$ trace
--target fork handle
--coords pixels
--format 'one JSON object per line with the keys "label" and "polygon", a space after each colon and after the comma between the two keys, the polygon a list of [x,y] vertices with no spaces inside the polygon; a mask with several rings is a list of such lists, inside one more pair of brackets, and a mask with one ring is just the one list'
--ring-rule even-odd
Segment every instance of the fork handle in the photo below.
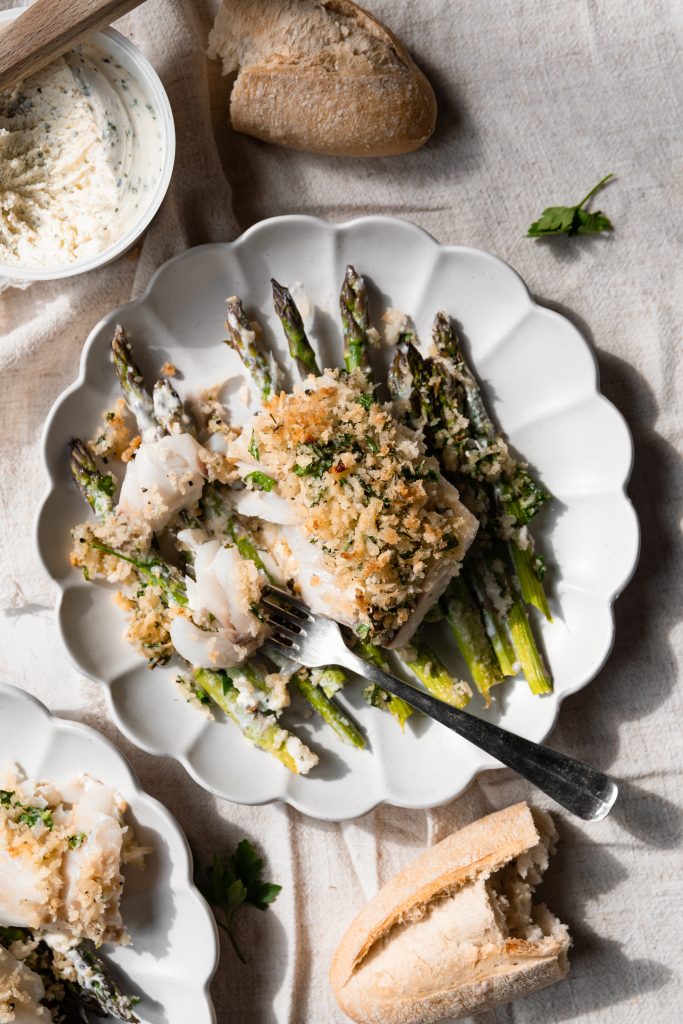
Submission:
{"label": "fork handle", "polygon": [[571,813],[585,820],[600,820],[609,813],[618,795],[618,788],[610,778],[601,772],[564,754],[520,737],[486,721],[477,718],[441,701],[362,659],[347,649],[343,659],[337,658],[345,667],[370,680],[466,739],[518,773]]}

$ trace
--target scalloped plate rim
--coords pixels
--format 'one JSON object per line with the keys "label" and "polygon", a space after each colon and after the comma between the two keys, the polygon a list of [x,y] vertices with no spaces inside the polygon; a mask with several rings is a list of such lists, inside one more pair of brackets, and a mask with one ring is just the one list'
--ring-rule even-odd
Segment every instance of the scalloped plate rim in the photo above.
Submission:
{"label": "scalloped plate rim", "polygon": [[[600,371],[595,353],[581,332],[572,321],[561,313],[536,301],[526,283],[517,270],[501,257],[471,246],[441,243],[423,227],[405,219],[384,215],[369,215],[342,222],[331,222],[311,215],[291,214],[264,219],[249,227],[237,238],[228,242],[210,242],[191,247],[175,255],[157,268],[141,295],[104,315],[91,329],[81,351],[78,376],[57,398],[50,409],[42,432],[41,451],[43,466],[48,479],[34,523],[34,538],[41,563],[57,588],[55,612],[58,618],[64,596],[70,587],[53,578],[39,541],[41,522],[45,508],[57,484],[49,463],[50,429],[61,406],[87,382],[86,367],[89,354],[100,331],[116,317],[145,303],[169,268],[199,252],[237,250],[250,241],[253,236],[279,223],[308,225],[335,233],[348,231],[359,226],[401,225],[426,239],[439,250],[482,258],[505,269],[521,287],[528,307],[520,322],[537,310],[569,326],[574,337],[590,355],[594,376],[591,397],[603,403],[620,424],[629,445],[629,459],[619,491],[631,520],[633,547],[629,557],[625,558],[619,580],[603,596],[610,615],[610,632],[601,657],[584,676],[558,694],[553,717],[541,741],[545,740],[554,728],[564,699],[578,692],[595,679],[609,658],[615,642],[615,624],[614,603],[634,576],[640,555],[641,531],[638,516],[627,492],[634,462],[634,445],[630,427],[621,412],[600,390]],[[427,809],[444,805],[459,796],[482,771],[495,770],[501,765],[480,751],[466,779],[444,798],[403,801],[395,796],[372,798],[346,814],[317,812],[313,815],[300,799],[284,791],[258,799],[229,797],[203,778],[184,754],[169,754],[144,741],[129,728],[115,711],[110,684],[84,668],[71,653],[60,627],[60,638],[68,660],[78,673],[99,684],[104,690],[109,713],[119,729],[138,748],[155,756],[169,756],[180,763],[197,784],[217,797],[248,806],[260,806],[279,800],[316,820],[329,821],[353,820],[384,804],[415,809]]]}
{"label": "scalloped plate rim", "polygon": [[193,856],[185,833],[171,813],[160,800],[147,792],[142,786],[134,769],[126,757],[109,738],[87,724],[54,715],[43,702],[33,694],[15,685],[0,680],[0,698],[4,695],[29,704],[56,734],[61,733],[86,735],[97,745],[105,747],[119,764],[126,777],[131,792],[122,794],[130,805],[130,797],[133,793],[136,800],[154,808],[164,821],[166,826],[164,837],[168,842],[173,837],[173,867],[179,867],[178,855],[183,856],[182,866],[186,890],[193,898],[195,904],[201,911],[208,925],[207,931],[212,935],[214,954],[201,989],[206,1007],[213,1022],[217,1024],[217,1016],[210,992],[210,986],[218,966],[220,955],[219,935],[215,919],[206,901],[194,884],[193,871]]}

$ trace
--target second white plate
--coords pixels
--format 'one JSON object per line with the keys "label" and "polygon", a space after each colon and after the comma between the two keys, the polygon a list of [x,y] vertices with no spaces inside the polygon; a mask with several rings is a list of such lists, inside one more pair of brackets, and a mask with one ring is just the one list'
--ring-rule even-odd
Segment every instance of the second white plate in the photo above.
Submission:
{"label": "second white plate", "polygon": [[131,946],[103,946],[103,953],[125,991],[142,997],[137,1013],[145,1024],[215,1024],[215,1015],[208,988],[218,960],[218,938],[214,918],[193,883],[191,855],[185,837],[167,809],[143,791],[121,753],[105,738],[87,726],[53,717],[38,700],[12,686],[0,682],[0,759],[18,763],[30,777],[62,783],[70,780],[84,772],[114,787],[130,805],[125,817],[133,824],[137,840],[152,848],[143,870],[127,867],[121,913],[132,940]]}
{"label": "second white plate", "polygon": [[[109,587],[89,584],[69,566],[70,528],[84,518],[84,506],[68,475],[67,444],[72,436],[90,437],[118,390],[110,359],[110,340],[117,321],[130,331],[143,368],[152,381],[166,359],[181,368],[185,390],[243,374],[237,357],[223,344],[226,295],[237,294],[266,327],[268,338],[286,360],[270,297],[270,276],[290,285],[301,281],[316,308],[312,332],[326,366],[341,362],[338,294],[346,263],[353,262],[367,279],[375,323],[388,305],[407,311],[426,340],[434,313],[443,308],[461,324],[466,345],[494,412],[513,445],[530,463],[556,499],[533,529],[549,562],[549,586],[555,621],[551,626],[532,613],[556,684],[552,695],[534,698],[521,678],[499,688],[494,709],[485,713],[476,697],[469,709],[537,742],[548,736],[563,698],[586,684],[603,665],[613,642],[612,603],[634,571],[639,547],[637,518],[624,490],[632,463],[632,441],[622,417],[599,392],[595,360],[582,336],[567,319],[536,304],[516,272],[492,255],[466,248],[441,246],[420,228],[392,218],[368,217],[341,226],[295,215],[262,222],[233,243],[208,245],[189,250],[159,269],[143,298],[112,312],[93,330],[84,349],[79,380],[57,400],[46,426],[44,451],[50,486],[38,520],[38,545],[46,567],[59,587],[58,622],[70,657],[80,672],[104,684],[114,719],[129,738],[145,750],[178,758],[202,787],[242,804],[282,799],[313,817],[338,820],[355,817],[383,801],[410,807],[434,806],[455,797],[481,769],[497,766],[493,760],[438,725],[413,718],[402,735],[392,717],[364,706],[359,687],[347,687],[348,699],[370,742],[363,753],[342,745],[325,725],[304,716],[294,727],[321,755],[321,765],[308,777],[294,777],[270,757],[248,746],[230,722],[208,723],[182,701],[170,679],[172,668],[150,671],[121,638],[124,624]],[[462,671],[444,632],[441,653]]]}

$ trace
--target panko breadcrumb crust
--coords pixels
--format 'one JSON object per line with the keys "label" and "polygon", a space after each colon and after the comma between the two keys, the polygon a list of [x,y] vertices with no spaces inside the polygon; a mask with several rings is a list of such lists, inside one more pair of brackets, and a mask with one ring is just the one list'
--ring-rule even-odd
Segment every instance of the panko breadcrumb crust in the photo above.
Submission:
{"label": "panko breadcrumb crust", "polygon": [[354,594],[358,616],[378,635],[394,634],[409,618],[430,577],[444,560],[453,560],[467,526],[455,492],[441,477],[437,461],[426,454],[422,437],[393,418],[390,408],[377,403],[361,369],[348,374],[328,370],[319,378],[310,377],[290,394],[282,392],[265,403],[249,425],[251,450],[258,450],[259,469],[277,482],[278,494],[294,503],[307,538],[324,552],[328,570],[339,580],[339,591]]}

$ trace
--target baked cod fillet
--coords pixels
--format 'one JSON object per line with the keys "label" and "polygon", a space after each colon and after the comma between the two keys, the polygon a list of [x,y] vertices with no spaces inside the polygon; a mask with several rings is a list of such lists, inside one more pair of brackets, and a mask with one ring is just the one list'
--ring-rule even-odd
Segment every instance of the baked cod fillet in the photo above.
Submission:
{"label": "baked cod fillet", "polygon": [[376,402],[364,372],[327,370],[321,376],[308,378],[288,394],[282,393],[267,401],[227,449],[245,486],[233,499],[237,512],[262,521],[263,560],[272,576],[293,587],[314,612],[336,619],[362,637],[388,647],[402,647],[456,574],[477,530],[478,522],[460,501],[457,490],[440,474],[437,461],[426,454],[421,436],[395,420],[389,407]]}
{"label": "baked cod fillet", "polygon": [[127,938],[121,918],[119,905],[123,882],[121,867],[123,860],[136,854],[125,848],[126,827],[121,819],[125,804],[113,789],[86,775],[57,788],[48,782],[28,780],[11,766],[0,774],[0,927],[28,928],[39,934],[55,949],[67,950],[87,938],[98,946],[104,942],[126,942]]}

